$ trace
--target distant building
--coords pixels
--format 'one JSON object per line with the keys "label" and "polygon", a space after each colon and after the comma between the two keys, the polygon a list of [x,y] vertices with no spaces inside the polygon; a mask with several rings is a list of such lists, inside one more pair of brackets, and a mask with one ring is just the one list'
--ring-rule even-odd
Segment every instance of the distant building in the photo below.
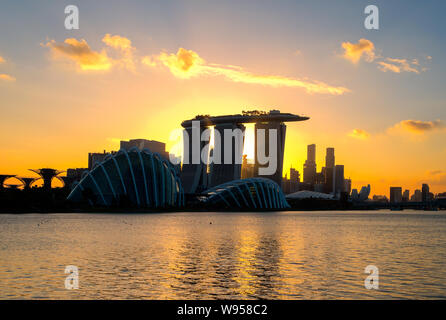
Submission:
{"label": "distant building", "polygon": [[328,168],[334,168],[335,164],[335,153],[334,155],[335,149],[333,148],[327,148],[326,151],[326,163],[325,167]]}
{"label": "distant building", "polygon": [[395,203],[402,202],[402,188],[400,187],[390,187],[390,201],[391,203]]}
{"label": "distant building", "polygon": [[334,183],[335,187],[334,192],[335,195],[339,195],[341,193],[345,191],[344,188],[345,187],[344,183],[344,165],[336,165],[335,168],[335,178]]}
{"label": "distant building", "polygon": [[367,201],[370,194],[371,188],[369,183],[367,186],[363,186],[358,194],[357,189],[353,189],[351,193],[351,199],[355,201]]}
{"label": "distant building", "polygon": [[79,180],[81,179],[84,172],[88,171],[88,168],[70,168],[72,169],[67,169],[67,177],[71,178],[75,180]]}
{"label": "distant building", "polygon": [[421,202],[422,200],[422,194],[421,190],[417,189],[413,192],[415,193],[411,196],[410,201],[417,202]]}
{"label": "distant building", "polygon": [[300,176],[300,175],[299,171],[295,170],[296,169],[292,168],[290,170],[290,178],[288,179],[286,174],[285,177],[282,181],[282,189],[285,194],[288,194],[296,192],[299,190]]}
{"label": "distant building", "polygon": [[350,194],[351,193],[352,181],[351,179],[345,179],[344,182],[344,191],[348,194]]}
{"label": "distant building", "polygon": [[323,168],[324,170],[320,172],[317,172],[316,174],[315,184],[317,184],[325,185],[325,167]]}
{"label": "distant building", "polygon": [[421,189],[422,195],[422,201],[424,202],[429,201],[429,188],[428,184],[422,184],[422,191]]}
{"label": "distant building", "polygon": [[300,175],[299,171],[294,169],[295,168],[290,168],[290,179],[291,181],[299,183],[300,181]]}
{"label": "distant building", "polygon": [[165,143],[153,140],[139,139],[131,139],[133,140],[125,141],[120,141],[120,149],[124,149],[127,151],[135,147],[141,150],[145,149],[145,148],[149,149],[152,153],[157,153],[164,159],[168,161],[169,161],[169,154],[166,150],[166,145]]}
{"label": "distant building", "polygon": [[383,202],[387,202],[389,201],[387,197],[384,195],[374,195],[372,199],[374,200],[372,201]]}
{"label": "distant building", "polygon": [[71,189],[75,184],[76,183],[80,182],[84,175],[88,173],[88,168],[71,168],[66,170],[66,177],[61,177],[64,183],[65,187]]}
{"label": "distant building", "polygon": [[335,164],[335,149],[333,148],[327,148],[326,151],[325,164],[325,168],[321,169],[324,175],[325,183],[325,192],[328,193],[332,193],[334,190],[334,186]]}
{"label": "distant building", "polygon": [[402,201],[404,202],[408,202],[410,199],[410,191],[406,189],[403,193],[402,196]]}
{"label": "distant building", "polygon": [[360,191],[359,195],[359,199],[360,201],[364,201],[368,200],[371,191],[371,187],[369,183],[367,186],[363,186]]}
{"label": "distant building", "polygon": [[439,193],[434,197],[437,199],[445,199],[446,197],[446,192],[442,192],[444,193]]}
{"label": "distant building", "polygon": [[335,171],[334,167],[326,167],[325,170],[325,193],[333,193],[334,189],[335,180],[334,179],[335,175]]}
{"label": "distant building", "polygon": [[307,190],[308,191],[314,191],[314,184],[310,184],[302,182],[300,183],[299,184],[299,188],[298,186],[299,191]]}
{"label": "distant building", "polygon": [[106,152],[106,150],[104,150],[103,153],[89,153],[88,156],[88,170],[92,170],[96,163],[98,163],[103,162],[108,155],[116,153],[114,152]]}
{"label": "distant building", "polygon": [[316,180],[316,149],[316,144],[312,144],[307,146],[307,159],[304,164],[303,175],[303,182],[307,184],[315,184]]}
{"label": "distant building", "polygon": [[282,180],[281,187],[284,194],[289,194],[290,192],[291,187],[290,178],[289,180],[286,173],[285,176]]}

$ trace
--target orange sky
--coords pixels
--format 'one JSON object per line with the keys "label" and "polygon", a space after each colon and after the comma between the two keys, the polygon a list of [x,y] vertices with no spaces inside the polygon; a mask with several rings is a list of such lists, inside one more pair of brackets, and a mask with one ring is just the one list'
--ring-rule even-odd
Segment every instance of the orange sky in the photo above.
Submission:
{"label": "orange sky", "polygon": [[[346,177],[352,178],[354,189],[370,183],[374,194],[388,194],[389,186],[401,186],[412,191],[426,181],[434,192],[446,192],[445,94],[440,85],[444,70],[439,48],[418,45],[400,35],[400,42],[394,43],[391,34],[350,33],[339,26],[329,29],[322,25],[311,30],[311,38],[305,30],[285,28],[294,18],[284,13],[283,30],[280,21],[253,31],[242,12],[233,17],[233,26],[227,25],[227,20],[218,20],[210,11],[198,16],[197,12],[181,15],[181,34],[153,25],[149,28],[125,27],[103,22],[92,28],[86,22],[80,30],[71,32],[43,27],[20,26],[15,47],[0,41],[0,173],[33,176],[28,168],[53,167],[59,169],[86,167],[88,152],[119,149],[119,140],[141,138],[165,141],[169,150],[175,142],[168,139],[172,130],[179,128],[182,121],[198,114],[224,115],[255,109],[268,111],[272,109],[309,116],[309,121],[288,124],[285,156],[284,175],[292,165],[301,172],[308,144],[316,143],[318,171],[325,162],[325,147],[335,147],[336,164],[344,164]],[[141,24],[148,22],[132,11],[132,17]],[[10,24],[15,22],[0,14]]]}

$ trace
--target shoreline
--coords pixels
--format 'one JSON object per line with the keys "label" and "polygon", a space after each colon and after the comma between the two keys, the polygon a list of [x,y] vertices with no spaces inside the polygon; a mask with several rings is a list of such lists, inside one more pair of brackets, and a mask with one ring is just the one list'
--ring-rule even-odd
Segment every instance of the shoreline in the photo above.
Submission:
{"label": "shoreline", "polygon": [[67,210],[14,210],[0,210],[0,215],[40,214],[71,214],[76,213],[83,214],[152,214],[175,213],[186,213],[190,212],[201,213],[211,212],[231,213],[257,213],[280,212],[318,212],[322,211],[327,212],[362,211],[365,212],[382,211],[384,210],[391,211],[396,213],[401,212],[401,213],[410,211],[437,212],[446,212],[446,209],[430,210],[426,210],[414,208],[409,208],[398,210],[393,210],[390,208],[356,208],[342,208],[337,209],[329,208],[325,209],[321,208],[292,208],[277,210],[215,210],[217,209],[204,210],[199,208],[178,210],[179,209],[171,210],[161,210],[139,209],[115,209],[107,208],[101,209],[97,208],[93,208],[82,210],[77,209]]}

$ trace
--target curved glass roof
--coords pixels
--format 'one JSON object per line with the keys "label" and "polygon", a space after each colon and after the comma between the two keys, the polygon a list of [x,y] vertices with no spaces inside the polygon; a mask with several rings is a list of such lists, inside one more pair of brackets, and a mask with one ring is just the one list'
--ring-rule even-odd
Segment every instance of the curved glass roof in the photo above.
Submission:
{"label": "curved glass roof", "polygon": [[275,182],[269,179],[257,177],[258,178],[241,179],[228,182],[209,189],[203,193],[202,201],[207,205],[215,207],[223,207],[227,209],[244,209],[269,210],[290,208],[281,189]]}
{"label": "curved glass roof", "polygon": [[87,202],[91,205],[98,206],[130,206],[154,208],[165,207],[178,207],[184,205],[184,195],[180,180],[171,164],[157,153],[152,153],[149,149],[140,150],[137,148],[133,148],[128,151],[122,149],[115,154],[107,156],[103,162],[96,164],[92,170],[84,175],[82,179],[71,192],[67,199],[76,202]]}

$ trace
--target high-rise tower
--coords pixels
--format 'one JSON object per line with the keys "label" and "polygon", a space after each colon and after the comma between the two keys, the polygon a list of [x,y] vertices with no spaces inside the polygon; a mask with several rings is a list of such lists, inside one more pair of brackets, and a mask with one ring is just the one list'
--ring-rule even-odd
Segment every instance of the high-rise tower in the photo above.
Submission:
{"label": "high-rise tower", "polygon": [[307,159],[304,164],[303,177],[303,182],[305,183],[314,185],[316,178],[316,145],[312,144],[307,146]]}
{"label": "high-rise tower", "polygon": [[344,171],[344,165],[336,165],[335,167],[335,171],[334,190],[334,194],[337,195],[345,191]]}
{"label": "high-rise tower", "polygon": [[[255,124],[255,168],[254,174],[255,176],[268,178],[276,182],[280,187],[282,183],[282,177],[284,153],[286,130],[286,125],[281,122],[269,122],[265,123],[261,122]],[[261,175],[259,169],[264,168],[272,165],[271,161],[275,161],[276,171],[270,175]],[[259,163],[259,152],[261,147],[265,152],[265,156],[270,158],[270,162],[266,164]],[[264,130],[265,134],[265,139],[259,139],[260,130]],[[276,139],[272,140],[270,138],[274,129],[276,133]],[[272,157],[275,153],[276,157]],[[271,145],[272,142],[275,145]]]}
{"label": "high-rise tower", "polygon": [[198,125],[199,121],[191,123],[183,129],[183,161],[181,173],[181,179],[185,194],[191,194],[202,191],[207,188],[208,183],[207,170],[207,165],[203,160],[201,155],[202,151],[206,144],[209,144],[210,138],[210,134],[204,142],[201,139],[203,132],[209,127],[201,125]]}
{"label": "high-rise tower", "polygon": [[[220,163],[214,163],[211,165],[210,176],[210,188],[226,182],[240,179],[241,175],[244,140],[245,125],[234,123],[223,123],[221,124],[217,124],[214,128],[214,150],[213,155],[214,159],[219,156]],[[219,139],[215,137],[219,135]],[[230,152],[230,155],[225,153]]]}
{"label": "high-rise tower", "polygon": [[[245,111],[241,114],[218,116],[212,117],[208,115],[198,116],[193,119],[183,121],[181,125],[185,128],[183,155],[183,161],[181,177],[185,193],[188,194],[201,192],[203,188],[208,186],[208,182],[212,185],[239,179],[241,175],[242,152],[237,152],[243,149],[243,139],[225,139],[224,134],[225,129],[244,131],[245,127],[241,124],[248,123],[255,123],[255,151],[254,176],[265,177],[271,179],[281,186],[285,142],[286,128],[284,122],[308,120],[310,118],[273,110],[269,112],[255,110],[253,111]],[[210,162],[208,166],[200,157],[206,144],[209,144],[209,139],[205,137],[203,142],[200,138],[202,133],[210,126],[215,126],[214,134],[222,132],[220,142],[214,140],[214,147],[211,159],[220,152],[222,164]],[[232,152],[230,163],[225,162],[226,147]],[[264,159],[259,158],[259,151],[264,151]],[[198,123],[199,130],[192,128]],[[202,156],[209,157],[209,153]],[[195,161],[191,162],[194,157]]]}
{"label": "high-rise tower", "polygon": [[429,199],[429,188],[428,184],[422,184],[422,200],[423,202],[427,202]]}
{"label": "high-rise tower", "polygon": [[324,172],[325,178],[325,192],[328,193],[332,193],[334,189],[335,164],[335,159],[334,148],[327,148],[326,151],[326,155],[325,160],[326,163]]}
{"label": "high-rise tower", "polygon": [[326,163],[325,167],[328,168],[333,168],[335,165],[335,149],[333,148],[327,148],[326,151],[326,156],[325,161],[326,159]]}

